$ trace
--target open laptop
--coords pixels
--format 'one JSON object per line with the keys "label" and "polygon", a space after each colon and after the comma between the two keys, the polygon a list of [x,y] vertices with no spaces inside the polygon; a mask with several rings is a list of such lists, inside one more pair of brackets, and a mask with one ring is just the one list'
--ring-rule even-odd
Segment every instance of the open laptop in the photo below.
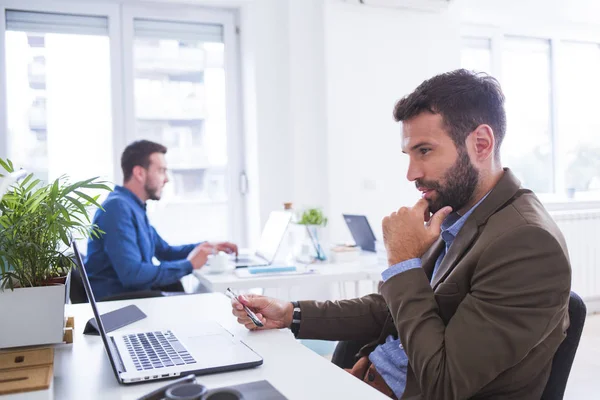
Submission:
{"label": "open laptop", "polygon": [[366,216],[362,215],[343,214],[344,219],[351,233],[356,244],[364,251],[376,252],[375,244],[376,238]]}
{"label": "open laptop", "polygon": [[190,374],[206,374],[254,367],[263,364],[263,359],[245,344],[215,322],[199,324],[197,335],[181,338],[173,330],[156,330],[145,332],[126,332],[108,336],[105,331],[81,256],[74,242],[75,263],[80,270],[83,283],[97,323],[99,332],[118,382],[125,384],[150,380],[165,379]]}
{"label": "open laptop", "polygon": [[267,266],[273,263],[291,219],[291,213],[283,211],[272,211],[262,231],[258,247],[253,255],[249,256],[239,256],[234,260],[236,268],[260,266]]}

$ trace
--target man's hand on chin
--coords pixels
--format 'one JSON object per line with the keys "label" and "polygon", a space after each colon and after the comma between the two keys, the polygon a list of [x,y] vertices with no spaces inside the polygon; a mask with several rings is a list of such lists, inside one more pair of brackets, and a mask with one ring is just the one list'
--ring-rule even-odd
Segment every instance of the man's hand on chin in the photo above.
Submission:
{"label": "man's hand on chin", "polygon": [[429,215],[428,211],[429,205],[425,199],[421,199],[412,207],[401,207],[399,210],[384,218],[382,222],[383,236],[384,243],[387,251],[389,265],[391,266],[410,259],[419,258],[428,250],[439,237],[441,230],[441,225],[445,218],[452,212],[452,208],[448,206],[441,209],[428,219],[427,224],[425,214]]}

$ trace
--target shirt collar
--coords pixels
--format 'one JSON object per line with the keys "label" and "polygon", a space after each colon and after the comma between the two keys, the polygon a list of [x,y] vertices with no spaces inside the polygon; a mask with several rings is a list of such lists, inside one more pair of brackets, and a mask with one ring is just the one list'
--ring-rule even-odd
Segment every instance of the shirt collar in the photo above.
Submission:
{"label": "shirt collar", "polygon": [[460,230],[465,223],[467,219],[472,213],[485,199],[489,195],[489,191],[485,196],[462,216],[458,212],[454,212],[447,216],[441,225],[442,231],[441,235],[443,240],[445,241],[447,245],[450,245],[454,239],[458,234]]}
{"label": "shirt collar", "polygon": [[123,186],[115,185],[114,191],[119,193],[131,199],[137,204],[145,210],[146,210],[146,203],[144,202],[131,191]]}

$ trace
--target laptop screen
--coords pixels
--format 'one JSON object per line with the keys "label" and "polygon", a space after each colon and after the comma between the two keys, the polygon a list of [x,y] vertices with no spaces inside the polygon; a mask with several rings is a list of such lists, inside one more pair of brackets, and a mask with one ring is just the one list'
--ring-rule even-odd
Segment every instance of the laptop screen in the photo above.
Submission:
{"label": "laptop screen", "polygon": [[262,232],[257,250],[256,255],[272,263],[279,247],[284,236],[291,218],[291,214],[284,211],[272,211],[270,214]]}
{"label": "laptop screen", "polygon": [[92,290],[82,258],[80,253],[75,242],[73,242],[72,245],[75,256],[75,262],[80,272],[80,275],[88,298],[94,314],[95,319],[97,323],[98,330],[103,341],[106,350],[109,355],[110,360],[114,371],[116,372],[116,367],[113,359],[110,355],[110,349],[106,332],[103,325]]}
{"label": "laptop screen", "polygon": [[375,243],[376,239],[371,227],[365,215],[359,215],[343,214],[344,219],[351,233],[356,244],[364,251],[376,252]]}

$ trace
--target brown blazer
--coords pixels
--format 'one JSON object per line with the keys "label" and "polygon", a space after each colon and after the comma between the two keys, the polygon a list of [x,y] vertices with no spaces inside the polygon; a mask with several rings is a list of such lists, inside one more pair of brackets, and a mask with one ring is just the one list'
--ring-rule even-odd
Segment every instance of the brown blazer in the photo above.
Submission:
{"label": "brown blazer", "polygon": [[520,188],[520,183],[509,170],[505,168],[505,173],[496,186],[468,218],[444,258],[432,282],[430,278],[436,261],[444,245],[441,238],[422,256],[422,268],[409,270],[393,277],[383,284],[380,294],[372,294],[358,299],[327,302],[301,301],[302,319],[298,337],[331,340],[373,340],[362,349],[360,355],[367,355],[390,334],[400,338],[410,362],[404,399],[539,399],[548,380],[553,356],[564,337],[568,324],[568,304],[571,281],[571,272],[567,248],[561,232],[535,195],[531,191]]}

